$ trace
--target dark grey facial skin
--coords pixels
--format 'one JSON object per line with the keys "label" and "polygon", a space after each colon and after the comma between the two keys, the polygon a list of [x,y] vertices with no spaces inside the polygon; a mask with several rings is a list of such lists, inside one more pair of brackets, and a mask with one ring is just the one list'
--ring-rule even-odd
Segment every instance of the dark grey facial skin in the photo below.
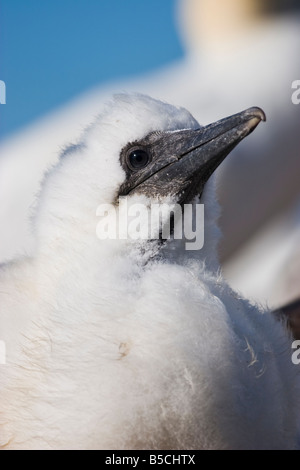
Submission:
{"label": "dark grey facial skin", "polygon": [[[154,197],[174,196],[177,202],[181,204],[190,202],[196,195],[201,195],[205,185],[211,175],[238,143],[253,131],[260,122],[267,120],[264,113],[260,108],[254,107],[196,130],[182,130],[167,132],[153,132],[141,140],[127,145],[122,151],[120,157],[121,164],[126,173],[126,180],[120,189],[118,196],[123,196],[131,194],[144,194],[149,197]],[[139,152],[144,156],[144,160],[134,166],[130,163],[134,152]]]}

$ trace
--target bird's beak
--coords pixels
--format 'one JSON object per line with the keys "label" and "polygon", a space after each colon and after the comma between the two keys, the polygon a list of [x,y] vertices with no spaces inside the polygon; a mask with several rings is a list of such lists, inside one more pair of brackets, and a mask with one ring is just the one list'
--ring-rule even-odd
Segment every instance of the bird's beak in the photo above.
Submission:
{"label": "bird's beak", "polygon": [[264,113],[260,108],[254,107],[196,130],[182,130],[163,133],[159,139],[151,144],[152,161],[144,171],[138,175],[131,187],[131,191],[140,192],[153,196],[159,196],[176,195],[179,203],[188,202],[194,197],[202,192],[206,182],[212,174],[237,144],[253,131],[260,122],[267,120]]}

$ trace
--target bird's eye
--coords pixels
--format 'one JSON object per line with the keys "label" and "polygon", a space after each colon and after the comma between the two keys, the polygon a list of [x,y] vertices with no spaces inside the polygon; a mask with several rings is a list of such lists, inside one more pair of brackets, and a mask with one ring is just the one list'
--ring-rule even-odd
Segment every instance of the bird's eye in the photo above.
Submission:
{"label": "bird's eye", "polygon": [[128,163],[131,169],[136,170],[144,168],[149,162],[150,158],[149,154],[144,150],[140,149],[137,149],[129,153],[128,158]]}

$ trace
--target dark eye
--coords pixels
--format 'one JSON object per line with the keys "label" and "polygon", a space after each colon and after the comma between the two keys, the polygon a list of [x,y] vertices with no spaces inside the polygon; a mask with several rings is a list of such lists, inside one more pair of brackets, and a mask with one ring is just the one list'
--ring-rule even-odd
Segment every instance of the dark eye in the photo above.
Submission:
{"label": "dark eye", "polygon": [[149,155],[145,150],[139,149],[137,149],[129,153],[128,158],[128,162],[131,169],[135,170],[144,168],[148,163],[150,159]]}

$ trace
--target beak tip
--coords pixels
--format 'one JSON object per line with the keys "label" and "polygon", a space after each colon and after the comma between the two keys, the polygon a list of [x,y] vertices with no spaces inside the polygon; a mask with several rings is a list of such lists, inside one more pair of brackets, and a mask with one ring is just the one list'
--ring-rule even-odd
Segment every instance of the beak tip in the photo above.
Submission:
{"label": "beak tip", "polygon": [[266,121],[266,116],[264,112],[261,108],[257,107],[252,107],[241,113],[243,117],[244,123],[244,129],[247,133],[247,135],[253,132],[260,122],[265,121]]}
{"label": "beak tip", "polygon": [[252,107],[247,110],[247,114],[251,117],[259,119],[259,121],[266,121],[266,115],[264,111],[259,107]]}

